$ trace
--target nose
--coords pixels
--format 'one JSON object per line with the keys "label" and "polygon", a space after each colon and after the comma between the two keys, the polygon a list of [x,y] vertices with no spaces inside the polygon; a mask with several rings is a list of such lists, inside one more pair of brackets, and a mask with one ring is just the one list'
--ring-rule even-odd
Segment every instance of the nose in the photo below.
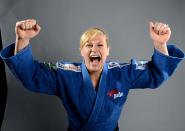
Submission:
{"label": "nose", "polygon": [[91,51],[96,52],[97,50],[97,46],[95,45],[93,45]]}

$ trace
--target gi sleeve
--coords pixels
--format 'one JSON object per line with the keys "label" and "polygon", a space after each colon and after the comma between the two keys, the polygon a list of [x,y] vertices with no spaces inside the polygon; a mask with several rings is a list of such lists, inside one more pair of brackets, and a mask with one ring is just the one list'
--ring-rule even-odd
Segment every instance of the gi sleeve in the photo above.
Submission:
{"label": "gi sleeve", "polygon": [[159,50],[154,49],[154,53],[152,57],[151,61],[141,61],[131,60],[131,64],[128,67],[128,75],[131,86],[131,89],[140,88],[156,88],[160,86],[165,80],[171,76],[177,67],[180,62],[184,59],[184,53],[179,49],[173,45],[168,45],[167,48],[168,48],[169,56],[163,54],[158,51]]}
{"label": "gi sleeve", "polygon": [[44,93],[52,95],[56,95],[57,90],[56,87],[57,87],[56,74],[57,71],[53,68],[50,68],[53,66],[48,66],[48,65],[43,63],[39,63],[38,61],[33,59],[32,53],[30,45],[29,45],[23,49],[15,55],[13,55],[15,44],[12,44],[2,50],[0,55],[9,68],[13,73],[22,83],[26,88],[32,91],[37,92]]}

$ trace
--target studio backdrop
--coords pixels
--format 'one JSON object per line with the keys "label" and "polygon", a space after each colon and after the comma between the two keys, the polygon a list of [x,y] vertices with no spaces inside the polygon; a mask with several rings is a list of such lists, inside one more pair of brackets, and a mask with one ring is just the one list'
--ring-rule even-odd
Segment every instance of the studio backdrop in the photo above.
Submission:
{"label": "studio backdrop", "polygon": [[[75,62],[82,62],[79,50],[79,40],[82,33],[89,27],[101,27],[108,33],[111,45],[109,60],[121,62],[129,62],[132,57],[138,60],[150,60],[153,53],[153,44],[149,35],[149,21],[161,21],[166,23],[171,27],[172,33],[170,42],[185,51],[185,0],[12,0],[0,0],[0,24],[2,36],[3,48],[15,42],[15,22],[30,18],[34,18],[42,28],[40,34],[30,42],[33,52],[34,57],[38,60],[44,62],[50,62],[54,63],[59,60]],[[122,112],[119,122],[120,131],[185,131],[185,101],[185,62],[183,62],[171,78],[157,89],[131,90],[126,103],[125,107]],[[1,110],[0,118],[2,122],[5,106],[7,89],[6,88],[6,78],[7,78],[8,93],[5,113],[1,131],[65,131],[68,126],[67,116],[62,103],[57,97],[32,92],[24,88],[22,84],[13,76],[9,69],[5,66],[7,76],[5,77],[3,64],[1,61],[1,69],[0,73],[1,77],[0,82],[5,82],[0,86]]]}

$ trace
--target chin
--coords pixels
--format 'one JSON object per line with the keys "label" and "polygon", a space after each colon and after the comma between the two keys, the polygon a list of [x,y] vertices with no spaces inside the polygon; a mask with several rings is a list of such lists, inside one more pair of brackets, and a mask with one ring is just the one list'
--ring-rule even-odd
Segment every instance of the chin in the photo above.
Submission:
{"label": "chin", "polygon": [[102,68],[100,67],[90,67],[92,68],[88,68],[88,71],[92,73],[93,72],[101,72],[102,70]]}

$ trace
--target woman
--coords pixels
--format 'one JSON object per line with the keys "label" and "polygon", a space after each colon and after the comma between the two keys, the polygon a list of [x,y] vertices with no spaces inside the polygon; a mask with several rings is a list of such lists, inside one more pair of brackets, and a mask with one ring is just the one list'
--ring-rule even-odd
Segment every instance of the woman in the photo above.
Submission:
{"label": "woman", "polygon": [[31,38],[35,37],[41,29],[35,20],[30,19],[18,22],[17,22],[15,27],[16,37],[16,43],[7,47],[1,52],[1,56],[12,71],[23,84],[26,88],[36,92],[44,93],[52,95],[57,95],[62,101],[67,112],[69,121],[69,130],[72,131],[103,131],[101,130],[110,131],[119,130],[117,125],[120,114],[128,95],[130,89],[143,88],[156,88],[160,86],[162,82],[172,75],[178,64],[184,57],[184,53],[173,45],[166,45],[171,35],[171,31],[168,25],[158,22],[154,23],[150,22],[150,36],[153,41],[155,50],[151,61],[137,61],[133,59],[128,63],[106,62],[107,57],[109,54],[108,36],[104,31],[98,28],[90,28],[83,33],[80,40],[80,52],[83,59],[83,63],[58,62],[54,65],[49,63],[41,63],[35,60],[32,55],[31,48],[29,43]]}

